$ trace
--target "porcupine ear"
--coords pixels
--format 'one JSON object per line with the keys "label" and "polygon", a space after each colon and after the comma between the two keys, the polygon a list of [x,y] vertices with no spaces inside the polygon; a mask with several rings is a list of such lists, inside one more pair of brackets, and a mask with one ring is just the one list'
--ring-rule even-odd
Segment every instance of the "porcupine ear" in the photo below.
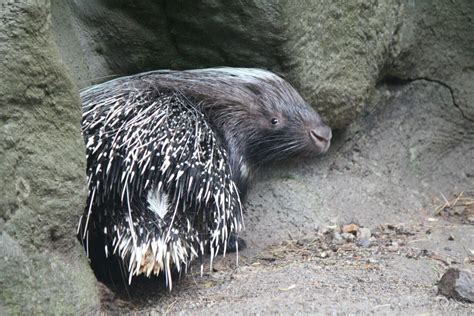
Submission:
{"label": "porcupine ear", "polygon": [[[88,152],[90,189],[89,204],[84,214],[83,229],[86,237],[90,217],[97,221],[96,226],[102,228],[106,242],[105,251],[121,257],[129,273],[129,283],[133,275],[163,273],[170,289],[172,285],[171,273],[173,269],[180,271],[186,268],[195,257],[203,254],[206,248],[211,249],[211,265],[213,258],[226,243],[230,234],[239,232],[242,227],[241,205],[238,191],[232,179],[226,150],[218,143],[216,136],[203,115],[187,98],[178,94],[161,94],[158,99],[141,95],[140,101],[130,99],[130,95],[124,94],[122,102],[101,103],[100,115],[87,116],[83,121]],[[102,212],[97,216],[91,216],[91,212]],[[142,102],[150,99],[154,99],[159,102]]]}

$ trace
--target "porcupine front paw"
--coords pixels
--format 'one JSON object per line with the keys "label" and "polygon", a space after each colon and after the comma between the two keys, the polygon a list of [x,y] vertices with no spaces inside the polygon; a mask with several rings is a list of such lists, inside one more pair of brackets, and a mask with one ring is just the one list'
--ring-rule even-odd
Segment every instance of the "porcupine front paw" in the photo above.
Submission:
{"label": "porcupine front paw", "polygon": [[[245,240],[234,234],[230,234],[227,244],[227,247],[226,252],[231,253],[237,252],[237,249],[240,251],[246,248],[247,247],[246,242]],[[223,252],[223,248],[220,252],[222,254]],[[238,244],[238,248],[237,247]]]}

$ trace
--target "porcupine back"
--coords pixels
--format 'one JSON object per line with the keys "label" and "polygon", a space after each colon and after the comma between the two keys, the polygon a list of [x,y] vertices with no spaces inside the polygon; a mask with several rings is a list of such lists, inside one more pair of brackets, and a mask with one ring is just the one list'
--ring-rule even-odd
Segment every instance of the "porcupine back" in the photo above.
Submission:
{"label": "porcupine back", "polygon": [[224,254],[229,234],[240,232],[242,225],[242,212],[238,190],[233,180],[226,152],[204,115],[194,106],[193,102],[178,92],[167,90],[158,90],[148,83],[128,77],[118,79],[84,90],[81,94],[83,105],[82,128],[87,150],[87,172],[90,192],[84,214],[80,222],[79,233],[88,247],[87,241],[90,227],[101,229],[105,242],[105,255],[115,254],[122,258],[129,272],[129,283],[133,275],[164,272],[167,284],[171,289],[171,272],[174,267],[178,270],[185,269],[194,258],[203,254],[205,249],[211,249],[211,260],[221,250]]}

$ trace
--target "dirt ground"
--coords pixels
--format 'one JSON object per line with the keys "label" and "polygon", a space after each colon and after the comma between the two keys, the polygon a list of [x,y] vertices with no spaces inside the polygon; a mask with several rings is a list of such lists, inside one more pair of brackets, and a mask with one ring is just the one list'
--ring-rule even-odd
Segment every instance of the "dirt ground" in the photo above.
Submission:
{"label": "dirt ground", "polygon": [[[399,86],[388,85],[379,89],[379,95],[374,96],[376,106],[346,131],[337,133],[331,150],[326,156],[313,160],[297,161],[284,165],[274,166],[263,172],[254,187],[246,204],[246,229],[243,237],[249,246],[238,254],[238,264],[235,253],[215,259],[211,273],[208,261],[201,277],[199,264],[174,284],[170,293],[160,278],[136,279],[129,288],[116,284],[114,292],[104,287],[104,310],[111,312],[126,312],[133,311],[162,314],[262,314],[329,313],[474,314],[474,305],[450,300],[437,294],[437,282],[448,267],[460,267],[474,270],[474,161],[473,122],[464,119],[453,104],[448,90],[430,82],[421,81]],[[460,138],[458,131],[466,131]]]}
{"label": "dirt ground", "polygon": [[257,251],[253,249],[240,253],[237,268],[235,255],[228,255],[224,258],[219,258],[214,264],[212,273],[207,272],[201,277],[197,265],[188,275],[177,282],[171,292],[156,285],[163,280],[155,279],[141,279],[128,290],[130,296],[123,292],[117,296],[110,296],[106,306],[111,311],[136,311],[166,314],[187,314],[191,313],[206,314],[255,314],[306,313],[388,313],[392,312],[450,314],[471,314],[474,310],[473,304],[452,301],[437,295],[436,283],[448,266],[474,267],[474,258],[470,249],[474,243],[474,227],[437,218],[427,217],[431,214],[425,214],[425,218],[416,223],[401,225],[381,225],[372,232],[377,237],[367,246],[357,241],[335,240],[333,228],[326,228],[312,235],[282,242]]}

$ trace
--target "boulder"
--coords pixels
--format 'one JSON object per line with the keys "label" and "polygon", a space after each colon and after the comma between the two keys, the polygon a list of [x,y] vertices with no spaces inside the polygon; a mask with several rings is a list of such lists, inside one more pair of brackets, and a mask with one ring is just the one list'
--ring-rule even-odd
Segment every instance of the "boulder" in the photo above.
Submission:
{"label": "boulder", "polygon": [[75,235],[78,220],[85,203],[85,152],[80,130],[80,105],[77,89],[61,61],[51,30],[51,17],[49,1],[8,1],[0,3],[0,75],[2,83],[0,87],[0,161],[1,196],[0,205],[0,267],[1,309],[13,314],[46,313],[60,314],[90,311],[99,307],[99,298],[92,272]]}

